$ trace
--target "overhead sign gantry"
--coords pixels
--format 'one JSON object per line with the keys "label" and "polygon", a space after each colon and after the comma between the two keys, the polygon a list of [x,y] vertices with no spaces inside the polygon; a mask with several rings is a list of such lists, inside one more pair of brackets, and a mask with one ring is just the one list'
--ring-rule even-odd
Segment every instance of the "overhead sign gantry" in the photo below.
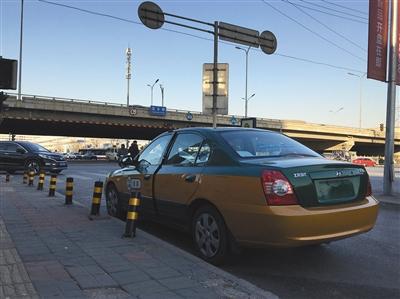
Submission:
{"label": "overhead sign gantry", "polygon": [[[260,47],[263,52],[267,54],[273,54],[277,47],[277,41],[275,35],[269,31],[263,31],[260,35],[259,31],[235,25],[217,21],[211,23],[164,12],[162,10],[157,4],[149,1],[141,3],[138,9],[138,15],[142,23],[150,29],[159,29],[166,23],[186,28],[213,34],[214,38],[213,81],[212,79],[213,91],[213,102],[212,107],[213,127],[216,127],[217,106],[218,62],[218,39],[249,46],[257,48]],[[177,19],[181,19],[187,21],[192,22],[213,28],[213,30],[209,30],[172,21],[166,20],[165,16]]]}

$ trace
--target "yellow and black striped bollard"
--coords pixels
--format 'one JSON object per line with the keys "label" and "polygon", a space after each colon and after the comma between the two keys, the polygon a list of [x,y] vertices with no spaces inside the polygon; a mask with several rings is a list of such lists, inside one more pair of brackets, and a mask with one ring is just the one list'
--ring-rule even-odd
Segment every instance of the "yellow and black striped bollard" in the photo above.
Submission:
{"label": "yellow and black striped bollard", "polygon": [[92,199],[92,203],[90,215],[93,216],[97,216],[99,215],[101,199],[102,194],[103,182],[101,181],[96,181],[94,186],[94,190]]}
{"label": "yellow and black striped bollard", "polygon": [[10,175],[8,172],[6,175],[5,181],[8,182],[10,181]]}
{"label": "yellow and black striped bollard", "polygon": [[73,179],[72,177],[68,177],[66,180],[66,186],[65,201],[65,205],[70,205],[72,204],[73,188]]}
{"label": "yellow and black striped bollard", "polygon": [[123,237],[127,238],[131,238],[135,237],[136,233],[136,222],[138,219],[139,214],[138,213],[138,209],[140,205],[140,193],[133,192],[129,200],[127,216],[126,221],[126,225],[125,232],[123,236]]}
{"label": "yellow and black striped bollard", "polygon": [[37,190],[43,190],[43,188],[45,177],[45,172],[41,172],[39,176],[39,180],[37,188]]}
{"label": "yellow and black striped bollard", "polygon": [[23,178],[23,184],[27,184],[28,176],[28,175],[27,171],[24,171]]}
{"label": "yellow and black striped bollard", "polygon": [[34,178],[34,173],[33,171],[29,171],[29,175],[28,186],[33,186]]}
{"label": "yellow and black striped bollard", "polygon": [[55,195],[56,185],[57,179],[57,175],[51,175],[49,191],[49,197],[54,197]]}

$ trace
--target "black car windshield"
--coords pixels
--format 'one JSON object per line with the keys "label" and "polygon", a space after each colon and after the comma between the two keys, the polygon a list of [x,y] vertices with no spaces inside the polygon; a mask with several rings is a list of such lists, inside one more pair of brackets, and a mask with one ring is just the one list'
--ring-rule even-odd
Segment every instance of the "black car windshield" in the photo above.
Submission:
{"label": "black car windshield", "polygon": [[32,143],[23,143],[22,145],[30,150],[30,151],[35,152],[50,152],[49,150],[38,144]]}
{"label": "black car windshield", "polygon": [[251,130],[242,130],[238,131],[228,131],[220,133],[223,138],[238,155],[243,158],[264,157],[289,157],[293,156],[316,157],[320,157],[320,155],[298,142],[284,135],[272,132],[264,131],[266,132]]}

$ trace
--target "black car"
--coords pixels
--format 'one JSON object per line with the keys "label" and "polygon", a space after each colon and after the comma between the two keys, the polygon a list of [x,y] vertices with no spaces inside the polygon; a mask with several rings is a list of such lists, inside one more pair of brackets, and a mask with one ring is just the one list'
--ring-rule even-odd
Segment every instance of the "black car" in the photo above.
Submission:
{"label": "black car", "polygon": [[67,163],[61,154],[53,153],[38,144],[22,141],[0,141],[0,170],[12,173],[18,170],[32,170],[38,174],[41,170],[48,171],[55,173],[60,173],[62,170],[67,168]]}

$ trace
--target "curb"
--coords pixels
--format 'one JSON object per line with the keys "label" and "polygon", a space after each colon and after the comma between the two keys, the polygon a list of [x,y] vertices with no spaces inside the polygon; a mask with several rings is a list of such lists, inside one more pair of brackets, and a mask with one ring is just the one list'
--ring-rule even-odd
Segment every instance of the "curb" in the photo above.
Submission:
{"label": "curb", "polygon": [[393,205],[400,206],[400,194],[397,194],[392,196],[388,196],[381,194],[377,194],[379,195],[373,195],[373,197],[377,200],[382,203]]}

